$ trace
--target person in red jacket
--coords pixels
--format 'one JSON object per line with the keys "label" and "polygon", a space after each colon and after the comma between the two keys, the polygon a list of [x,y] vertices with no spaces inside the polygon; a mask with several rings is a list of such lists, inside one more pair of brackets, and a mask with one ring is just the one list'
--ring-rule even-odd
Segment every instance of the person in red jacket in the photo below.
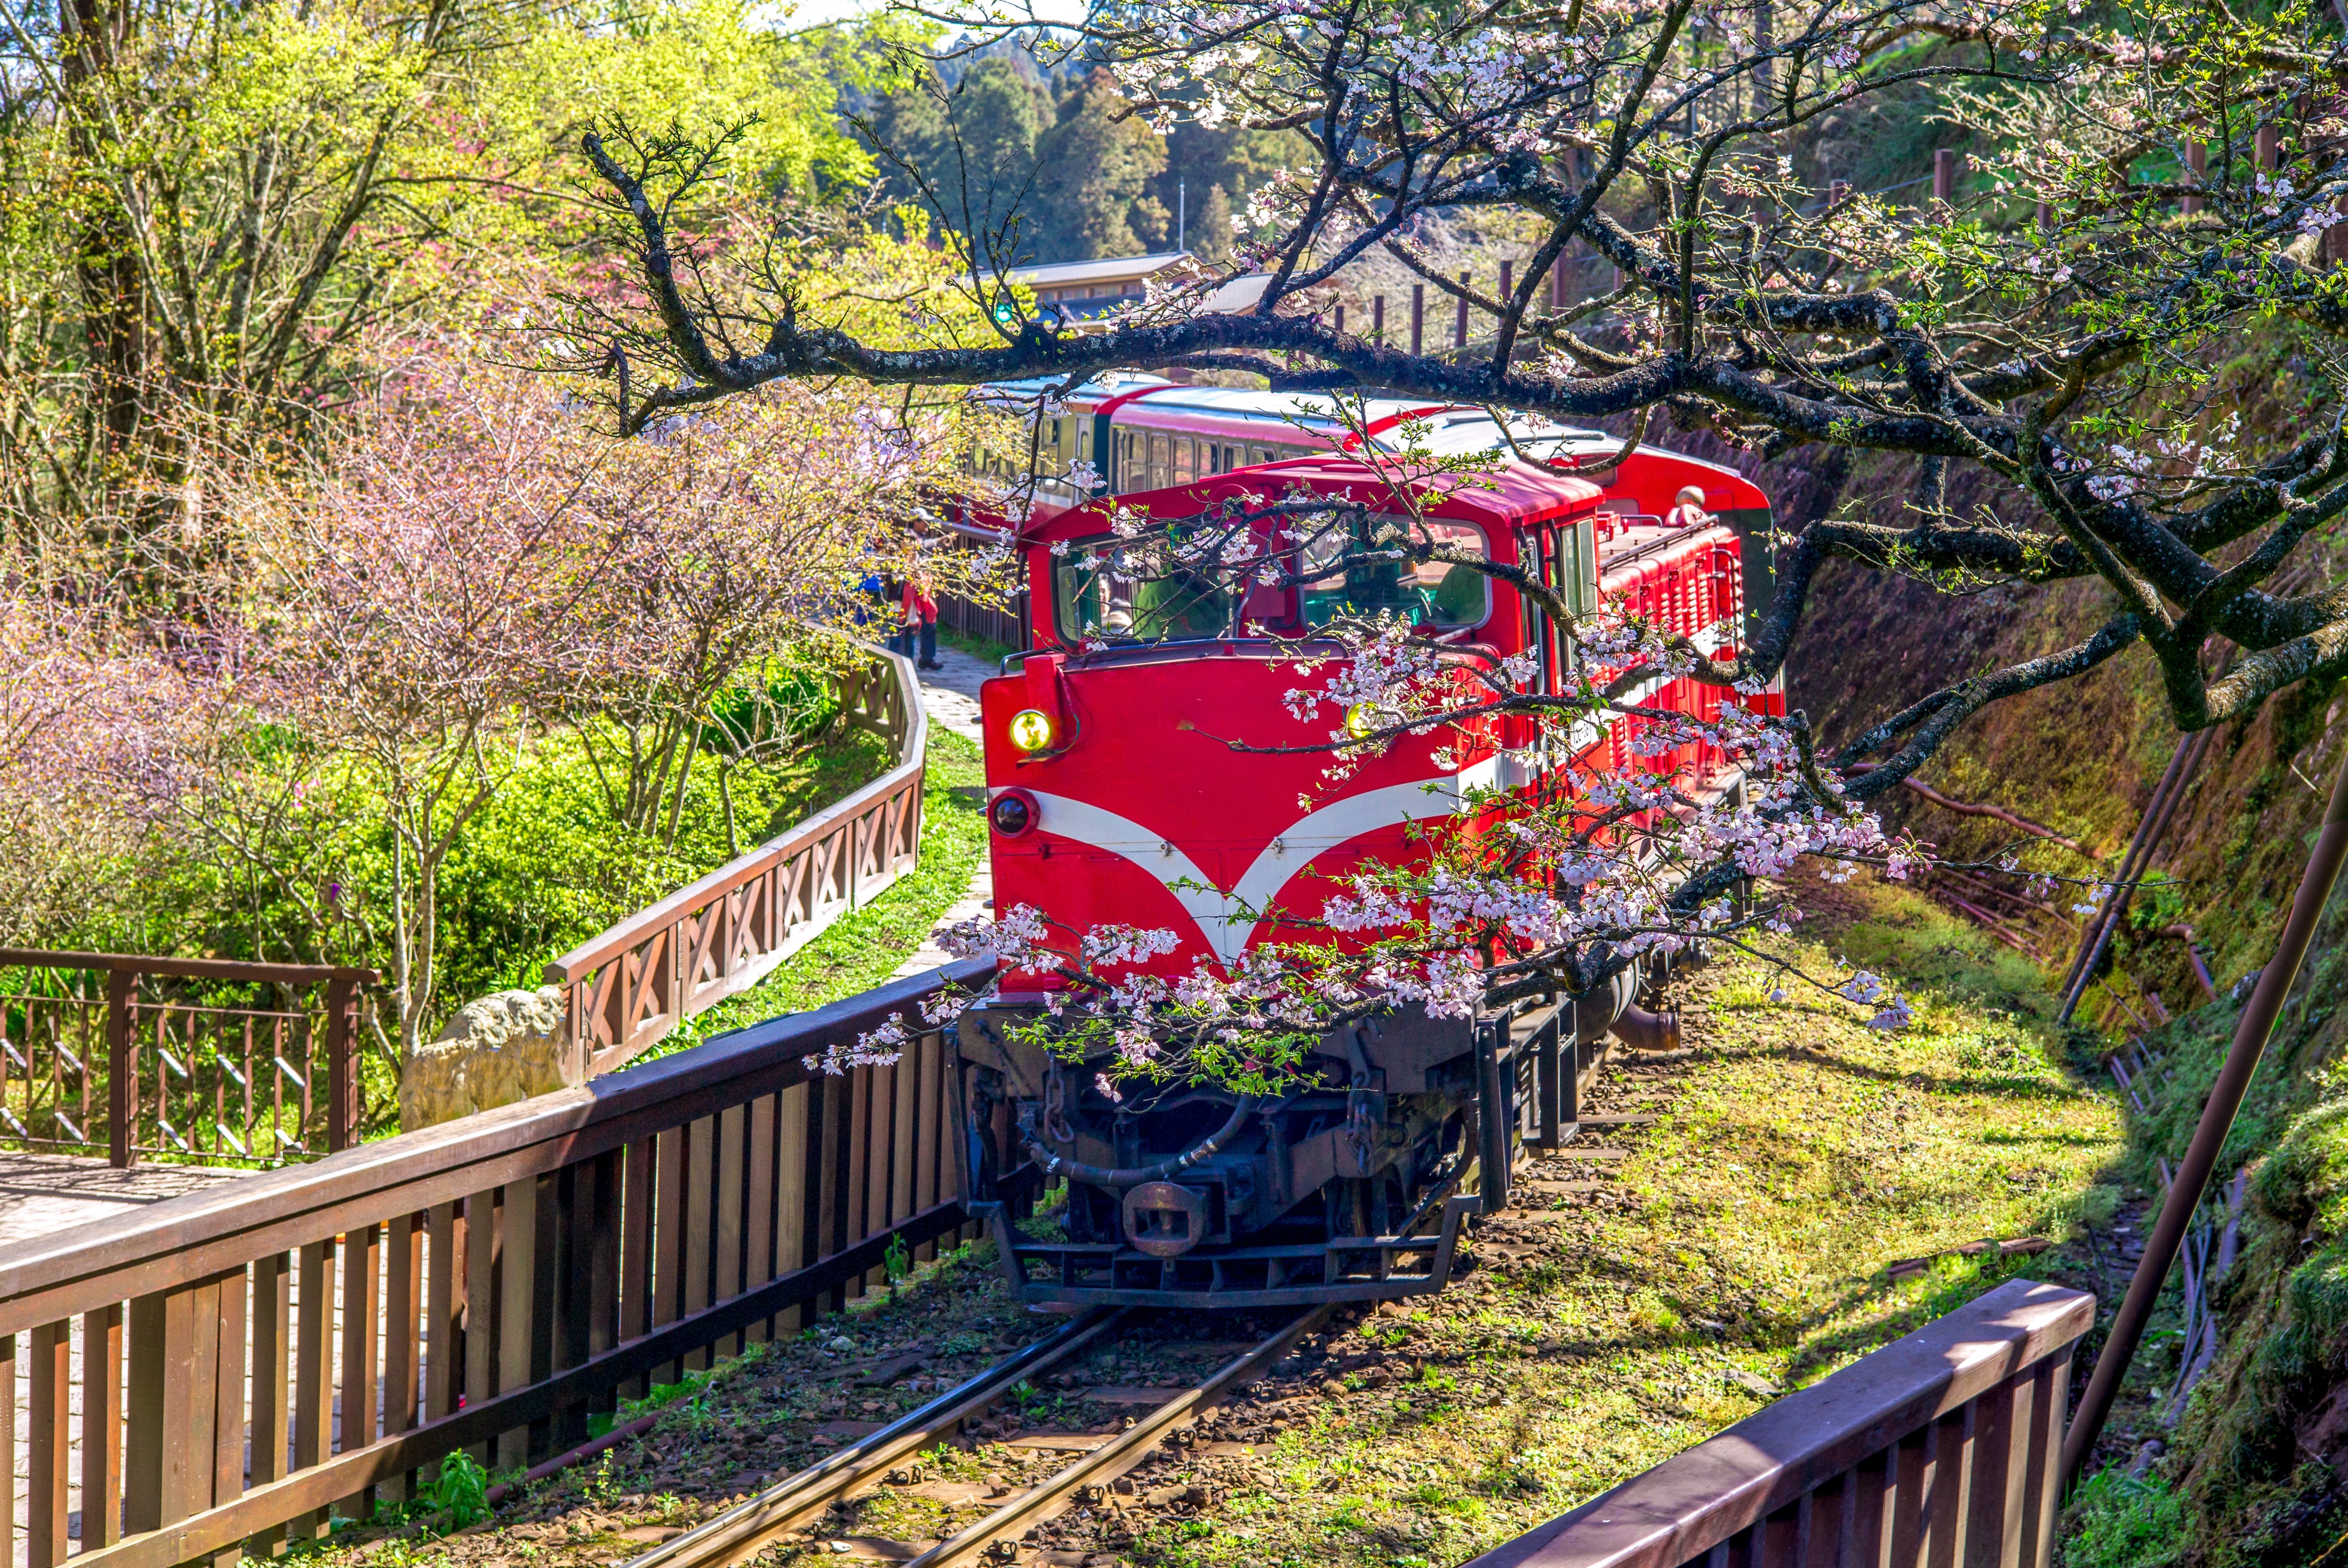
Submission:
{"label": "person in red jacket", "polygon": [[936,657],[938,609],[930,575],[918,570],[908,576],[903,593],[901,623],[905,640],[903,651],[909,654],[914,653],[914,638],[918,634],[918,668],[931,671],[943,668]]}

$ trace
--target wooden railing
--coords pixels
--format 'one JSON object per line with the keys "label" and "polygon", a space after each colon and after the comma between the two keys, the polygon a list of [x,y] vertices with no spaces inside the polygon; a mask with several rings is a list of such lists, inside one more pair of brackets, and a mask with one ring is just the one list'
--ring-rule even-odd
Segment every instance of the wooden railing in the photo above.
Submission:
{"label": "wooden railing", "polygon": [[41,1149],[104,1149],[114,1165],[127,1168],[139,1154],[198,1157],[215,1163],[275,1163],[348,1147],[362,1132],[363,1110],[355,1045],[360,987],[376,979],[373,971],[348,968],[26,949],[0,949],[0,1138]]}
{"label": "wooden railing", "polygon": [[2015,1279],[1520,1538],[1476,1558],[1466,1568],[1792,1568],[1861,1563],[1890,1568],[2046,1568],[2060,1491],[2059,1460],[2072,1351],[2094,1320],[2095,1299],[2080,1292]]}
{"label": "wooden railing", "polygon": [[1007,608],[985,604],[948,590],[937,594],[940,626],[966,636],[1016,651],[1029,647],[1028,597],[1024,590],[1013,596]]}
{"label": "wooden railing", "polygon": [[[942,983],[983,981],[989,968],[969,963],[897,983],[826,1009],[761,1025],[589,1084],[153,1204],[0,1253],[0,1445],[30,1448],[0,1455],[0,1478],[26,1477],[24,1551],[0,1551],[0,1564],[161,1568],[325,1535],[331,1513],[366,1518],[376,1501],[414,1496],[420,1471],[462,1446],[500,1470],[583,1441],[591,1412],[610,1411],[622,1392],[731,1354],[879,1284],[893,1242],[921,1259],[964,1226],[954,1078],[941,1033],[921,1034],[896,1065],[826,1077],[801,1061],[902,1013]],[[18,1512],[14,1493],[0,1500],[0,1532]]]}
{"label": "wooden railing", "polygon": [[664,1037],[679,1021],[754,985],[840,915],[875,897],[918,862],[927,721],[911,662],[901,656],[860,644],[871,662],[839,681],[839,696],[846,722],[888,737],[897,760],[880,777],[773,839],[616,925],[544,967],[543,983],[565,988],[571,1044],[587,1075],[609,1071]]}

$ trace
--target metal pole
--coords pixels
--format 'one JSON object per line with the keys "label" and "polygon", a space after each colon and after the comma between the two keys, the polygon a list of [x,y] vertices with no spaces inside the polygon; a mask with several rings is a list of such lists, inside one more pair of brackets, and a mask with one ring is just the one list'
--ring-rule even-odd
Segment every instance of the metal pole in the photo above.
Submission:
{"label": "metal pole", "polygon": [[2061,1470],[2066,1486],[2075,1481],[2096,1440],[2216,1163],[2348,853],[2348,757],[2343,757],[2323,824],[2277,946],[2240,1018],[2227,1058],[2212,1088],[2189,1146],[2175,1175],[2149,1240],[2064,1441]]}

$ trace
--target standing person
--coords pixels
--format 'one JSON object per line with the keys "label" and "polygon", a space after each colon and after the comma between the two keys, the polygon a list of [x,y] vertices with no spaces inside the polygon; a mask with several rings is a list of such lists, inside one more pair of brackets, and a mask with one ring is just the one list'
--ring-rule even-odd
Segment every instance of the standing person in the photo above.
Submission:
{"label": "standing person", "polygon": [[913,654],[913,638],[918,635],[918,668],[929,671],[943,668],[936,657],[938,608],[933,590],[933,580],[926,571],[917,569],[907,581],[905,603],[908,620],[907,653]]}
{"label": "standing person", "polygon": [[904,603],[908,587],[905,580],[891,573],[883,577],[880,587],[881,608],[888,619],[884,645],[889,651],[911,655],[911,648],[905,620]]}
{"label": "standing person", "polygon": [[1682,487],[1677,493],[1674,505],[1666,514],[1663,520],[1664,526],[1673,528],[1702,528],[1716,520],[1704,507],[1704,494],[1700,487],[1690,485]]}

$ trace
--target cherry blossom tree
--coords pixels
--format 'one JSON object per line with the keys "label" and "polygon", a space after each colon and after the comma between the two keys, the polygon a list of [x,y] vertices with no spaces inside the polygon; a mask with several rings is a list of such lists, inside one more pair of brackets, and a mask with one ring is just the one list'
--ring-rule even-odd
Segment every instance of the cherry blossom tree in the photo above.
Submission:
{"label": "cherry blossom tree", "polygon": [[623,444],[602,436],[588,405],[549,378],[502,369],[458,351],[420,354],[380,401],[308,466],[222,490],[239,533],[206,622],[242,627],[253,663],[273,684],[267,712],[360,765],[378,793],[392,848],[390,910],[382,917],[401,1048],[411,1050],[435,1018],[439,872],[461,834],[551,726],[569,725],[594,760],[618,747],[614,815],[644,833],[674,801],[714,695],[746,667],[849,621],[869,552],[892,558],[912,548],[926,502],[939,496],[958,439],[949,420],[908,420],[846,396],[789,387],[655,425]]}
{"label": "cherry blossom tree", "polygon": [[[1000,10],[968,17],[955,49],[1017,36],[1107,62],[1138,115],[1294,130],[1313,150],[1254,200],[1231,270],[1266,275],[1258,302],[1237,313],[1205,308],[1222,275],[1200,272],[1086,336],[1022,311],[998,256],[966,251],[979,330],[951,343],[906,347],[855,332],[788,272],[671,239],[695,204],[707,149],[682,138],[582,144],[637,268],[641,302],[614,352],[676,373],[620,405],[623,429],[776,381],[833,376],[932,386],[1128,366],[1255,372],[1278,388],[1370,388],[1570,422],[1667,419],[1768,459],[1807,450],[1902,456],[1918,477],[1897,518],[1820,518],[1782,546],[1772,611],[1730,655],[1606,614],[1570,629],[1596,664],[1626,681],[1673,672],[1733,692],[1774,680],[1815,610],[1813,589],[1828,560],[1914,576],[1954,592],[2099,580],[2108,596],[2102,621],[2073,645],[1924,692],[1820,754],[1802,722],[1732,719],[1720,737],[1770,780],[1752,825],[1699,825],[1668,923],[1693,933],[1742,861],[1775,865],[1774,848],[1900,856],[1858,817],[1986,705],[2067,681],[2140,648],[2155,662],[2173,720],[2188,730],[2241,718],[2285,685],[2348,670],[2348,597],[2300,569],[2307,544],[2348,510],[2347,406],[2335,344],[2348,316],[2333,227],[2348,201],[2339,88],[2348,60],[2336,12],[2298,2],[2250,14],[2219,3],[1885,0],[1509,4],[1455,11],[1381,1],[1334,9],[1282,0],[1191,0],[1178,5],[1106,4],[1056,32]],[[1370,254],[1411,270],[1438,302],[1462,302],[1478,324],[1464,345],[1418,353],[1341,327],[1322,302]],[[1822,123],[1872,108],[1931,116],[1952,159],[1892,191],[1849,191],[1811,152]],[[1406,643],[1364,627],[1343,641],[1329,700],[1414,725],[1454,697],[1412,691]],[[1423,224],[1465,213],[1529,237],[1532,253],[1505,295],[1437,270],[1416,246]],[[2283,430],[2242,428],[2217,372],[2251,343],[2298,355],[2303,416]],[[1510,906],[1486,915],[1541,952],[1587,955],[1612,940]],[[1420,928],[1409,986],[1462,997],[1453,950]],[[1554,873],[1574,863],[1579,840],[1533,828],[1529,853]],[[1389,904],[1362,893],[1364,930],[1382,929]],[[1508,963],[1486,961],[1488,998],[1514,983]],[[1475,699],[1527,709],[1524,692]]]}

